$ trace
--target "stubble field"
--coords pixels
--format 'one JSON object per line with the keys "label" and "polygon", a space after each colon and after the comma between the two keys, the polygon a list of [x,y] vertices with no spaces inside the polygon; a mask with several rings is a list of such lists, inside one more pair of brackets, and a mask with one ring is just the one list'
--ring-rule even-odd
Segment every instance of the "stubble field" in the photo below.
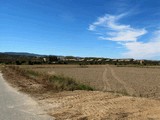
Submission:
{"label": "stubble field", "polygon": [[[23,69],[36,71],[43,74],[59,75],[72,78],[78,82],[90,85],[100,91],[87,91],[81,90],[56,92],[52,91],[45,91],[44,93],[42,87],[43,85],[39,83],[39,79],[34,80],[34,79],[27,78],[16,72],[12,69],[8,68],[3,72],[6,79],[14,86],[20,87],[20,89],[25,87],[27,91],[31,96],[34,93],[30,92],[31,88],[36,91],[34,94],[35,98],[41,106],[49,115],[54,116],[58,120],[120,120],[156,120],[160,119],[160,100],[158,99],[160,96],[160,91],[159,87],[160,83],[160,67],[119,67],[107,65],[94,65],[90,66],[68,65],[35,65],[27,66],[29,65],[23,66],[18,66]],[[138,97],[132,97],[136,95]]]}
{"label": "stubble field", "polygon": [[34,65],[36,66],[21,66],[22,68],[29,69],[42,73],[52,74],[59,75],[72,78],[77,81],[91,86],[97,90],[104,91],[116,92],[121,93],[127,95],[154,98],[159,98],[160,96],[160,67],[120,67],[108,65],[89,65],[85,66],[73,65],[42,65],[44,66],[38,65]]}

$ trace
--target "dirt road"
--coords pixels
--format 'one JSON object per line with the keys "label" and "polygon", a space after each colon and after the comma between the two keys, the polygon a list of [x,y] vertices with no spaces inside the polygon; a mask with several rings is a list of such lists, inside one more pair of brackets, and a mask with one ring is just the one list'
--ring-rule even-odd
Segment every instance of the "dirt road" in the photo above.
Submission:
{"label": "dirt road", "polygon": [[53,120],[53,118],[49,116],[47,116],[45,112],[38,106],[37,102],[36,102],[32,99],[26,95],[23,94],[18,92],[7,84],[4,80],[1,73],[0,74],[0,120]]}

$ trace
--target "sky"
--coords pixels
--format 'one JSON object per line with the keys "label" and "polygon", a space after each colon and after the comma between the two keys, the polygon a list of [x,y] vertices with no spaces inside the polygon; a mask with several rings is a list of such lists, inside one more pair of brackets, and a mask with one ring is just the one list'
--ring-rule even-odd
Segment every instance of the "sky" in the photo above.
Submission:
{"label": "sky", "polygon": [[53,55],[75,56],[88,57],[122,58],[149,59],[160,60],[160,0],[0,0],[0,52],[27,52],[40,54]]}

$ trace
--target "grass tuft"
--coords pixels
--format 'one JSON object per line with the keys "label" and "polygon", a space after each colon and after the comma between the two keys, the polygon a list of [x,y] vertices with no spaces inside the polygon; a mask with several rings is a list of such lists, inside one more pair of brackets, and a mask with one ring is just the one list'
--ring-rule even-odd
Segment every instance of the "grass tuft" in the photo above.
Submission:
{"label": "grass tuft", "polygon": [[65,90],[69,91],[78,90],[93,90],[93,88],[87,85],[85,85],[75,81],[74,79],[67,77],[65,77],[61,75],[51,75],[45,74],[31,70],[27,70],[19,67],[17,66],[9,66],[7,67],[13,70],[19,74],[29,79],[32,79],[38,83],[41,84],[45,85],[48,90],[52,90],[61,91]]}

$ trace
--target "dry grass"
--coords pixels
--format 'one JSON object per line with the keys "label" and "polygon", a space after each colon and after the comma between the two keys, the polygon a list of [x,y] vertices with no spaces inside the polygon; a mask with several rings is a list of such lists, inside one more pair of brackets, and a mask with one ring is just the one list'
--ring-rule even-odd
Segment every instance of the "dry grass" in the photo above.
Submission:
{"label": "dry grass", "polygon": [[55,75],[55,74],[57,75],[61,75],[61,76],[73,78],[75,80],[81,83],[83,83],[97,89],[97,90],[101,90],[103,88],[102,83],[103,85],[103,81],[101,80],[104,68],[101,67],[103,66],[94,65],[96,66],[90,66],[82,67],[78,65],[53,65],[39,66],[35,65],[37,66],[20,66],[23,68],[36,71],[37,72],[50,74]]}
{"label": "dry grass", "polygon": [[[83,83],[87,83],[92,85],[98,89],[105,91],[116,91],[120,92],[124,94],[130,94],[134,95],[139,92],[145,92],[144,90],[141,91],[143,85],[147,88],[153,88],[149,86],[159,86],[159,69],[147,68],[120,67],[110,66],[88,66],[82,67],[74,65],[48,65],[44,66],[19,66],[23,69],[30,72],[25,75],[21,75],[23,73],[17,72],[16,74],[14,69],[6,69],[4,75],[7,79],[13,85],[17,86],[23,91],[31,94],[35,96],[38,100],[38,101],[50,115],[54,116],[58,120],[66,120],[64,119],[73,120],[126,120],[130,119],[135,120],[145,120],[149,119],[152,120],[156,119],[160,119],[160,101],[145,98],[131,97],[125,96],[121,94],[115,93],[104,92],[96,91],[66,91],[55,93],[56,92],[47,91],[45,84],[41,84],[43,79],[37,79],[37,75],[39,78],[39,74],[44,75],[47,73],[53,75],[62,75],[66,76],[70,75],[78,81]],[[85,77],[85,81],[81,80]],[[146,93],[151,93],[148,90]]]}
{"label": "dry grass", "polygon": [[59,75],[72,78],[81,83],[83,83],[91,86],[97,90],[107,91],[116,92],[122,93],[126,95],[130,95],[144,97],[149,97],[156,98],[160,97],[160,67],[156,67],[152,66],[148,67],[146,66],[136,67],[130,66],[132,67],[120,67],[105,65],[95,65],[82,67],[78,65],[50,65],[42,66],[38,65],[40,66],[21,66],[22,68],[29,69],[42,73],[45,73],[55,75]]}
{"label": "dry grass", "polygon": [[21,68],[17,66],[7,66],[2,70],[6,78],[7,76],[7,80],[11,80],[9,82],[13,83],[11,84],[17,86],[22,90],[22,91],[32,93],[44,93],[50,91],[58,92],[61,91],[67,90],[71,91],[76,90],[93,90],[91,87],[77,82],[75,81],[71,78],[58,75],[51,75],[44,73],[37,72],[33,70]]}

